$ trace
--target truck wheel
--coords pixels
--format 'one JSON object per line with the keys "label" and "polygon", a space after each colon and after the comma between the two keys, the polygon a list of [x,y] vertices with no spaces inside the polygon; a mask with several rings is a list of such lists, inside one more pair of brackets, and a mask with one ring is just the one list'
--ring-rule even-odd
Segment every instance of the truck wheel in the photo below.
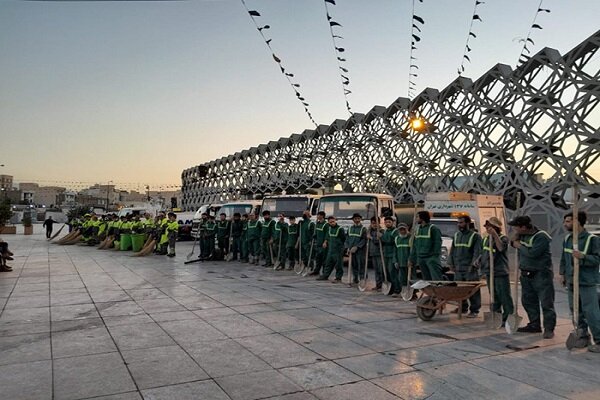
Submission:
{"label": "truck wheel", "polygon": [[428,321],[432,319],[437,310],[428,308],[422,307],[423,305],[432,306],[436,305],[434,299],[430,296],[424,296],[417,301],[416,308],[417,315],[420,319],[424,321]]}

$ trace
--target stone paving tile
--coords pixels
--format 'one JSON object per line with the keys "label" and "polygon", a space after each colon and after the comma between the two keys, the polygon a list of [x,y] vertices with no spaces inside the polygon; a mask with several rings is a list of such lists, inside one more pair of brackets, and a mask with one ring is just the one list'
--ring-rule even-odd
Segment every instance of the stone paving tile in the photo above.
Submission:
{"label": "stone paving tile", "polygon": [[55,332],[52,334],[52,345],[53,357],[57,358],[77,356],[104,353],[118,351],[113,341],[105,327],[100,327],[77,329],[73,329]]}
{"label": "stone paving tile", "polygon": [[153,323],[154,321],[150,316],[144,313],[145,314],[131,315],[115,316],[107,317],[103,317],[103,320],[107,327],[113,327],[123,325],[128,325],[149,323]]}
{"label": "stone paving tile", "polygon": [[141,300],[148,300],[153,299],[168,298],[168,296],[159,289],[152,288],[150,289],[125,290],[126,292],[132,299],[136,301]]}
{"label": "stone paving tile", "polygon": [[[317,398],[311,394],[307,392],[297,392],[299,393],[295,393],[284,395],[272,397],[270,397],[264,400],[316,400]],[[328,399],[332,399],[331,397]]]}
{"label": "stone paving tile", "polygon": [[24,297],[11,297],[6,305],[6,309],[21,309],[25,308],[50,307],[50,298],[49,293],[45,295],[39,295]]}
{"label": "stone paving tile", "polygon": [[281,369],[279,371],[306,390],[311,390],[319,388],[333,386],[362,380],[362,378],[342,367],[330,361],[325,361],[316,363]]}
{"label": "stone paving tile", "polygon": [[266,327],[256,322],[245,316],[239,314],[237,315],[229,315],[216,318],[210,320],[210,324],[225,334],[229,337],[234,338],[249,336],[266,335],[273,332]]}
{"label": "stone paving tile", "polygon": [[258,357],[271,365],[275,368],[280,368],[313,363],[319,361],[323,361],[323,358],[318,354],[310,350],[279,334],[273,334],[242,338],[238,338],[236,341]]}
{"label": "stone paving tile", "polygon": [[111,334],[118,346],[122,351],[127,350],[174,345],[175,343],[160,327],[157,323],[146,323],[145,324],[123,325],[108,327]]}
{"label": "stone paving tile", "polygon": [[32,308],[10,309],[5,309],[0,316],[0,324],[9,322],[14,323],[42,323],[49,322],[50,318],[50,307],[42,307],[40,308]]}
{"label": "stone paving tile", "polygon": [[127,351],[123,351],[123,357],[129,368],[139,388],[143,389],[207,379],[208,375],[178,346],[168,346],[166,347],[157,347],[149,349],[143,349]]}
{"label": "stone paving tile", "polygon": [[232,308],[222,306],[216,308],[197,310],[192,311],[197,315],[204,320],[209,321],[209,322],[214,319],[218,319],[224,316],[231,315],[238,315],[239,313]]}
{"label": "stone paving tile", "polygon": [[272,369],[270,365],[256,356],[233,340],[232,339],[215,341],[208,344],[203,342],[184,344],[184,348],[211,377],[219,377]]}
{"label": "stone paving tile", "polygon": [[175,301],[169,298],[158,298],[160,299],[138,300],[136,302],[146,313],[174,312],[179,311],[185,311],[186,309],[181,305]]}
{"label": "stone paving tile", "polygon": [[73,305],[55,306],[51,307],[51,318],[53,322],[56,321],[74,320],[90,318],[96,318],[100,316],[98,313],[94,304],[77,304]]}
{"label": "stone paving tile", "polygon": [[328,359],[333,359],[361,355],[373,353],[373,350],[350,341],[322,329],[316,329],[293,332],[286,332],[282,334],[287,337],[317,353]]}
{"label": "stone paving tile", "polygon": [[37,334],[22,335],[14,336],[0,337],[0,365],[45,360],[51,359],[50,340],[50,333],[39,333]]}
{"label": "stone paving tile", "polygon": [[157,322],[175,321],[179,320],[183,320],[198,319],[199,317],[191,311],[176,311],[172,312],[168,312],[154,313],[149,314],[152,319]]}
{"label": "stone paving tile", "polygon": [[192,320],[181,320],[160,322],[159,325],[180,344],[207,341],[212,341],[224,339],[228,337],[208,323],[197,318]]}
{"label": "stone paving tile", "polygon": [[208,381],[201,381],[168,386],[152,389],[147,389],[142,391],[145,400],[219,400],[232,400],[214,381],[210,380]]}
{"label": "stone paving tile", "polygon": [[277,332],[301,330],[306,329],[314,329],[315,326],[293,316],[288,315],[285,311],[274,311],[272,312],[264,312],[248,314],[246,316],[272,330]]}
{"label": "stone paving tile", "polygon": [[92,355],[59,359],[54,360],[54,399],[59,400],[67,400],[120,393],[137,390],[119,353],[115,353]]}
{"label": "stone paving tile", "polygon": [[135,302],[133,301],[121,301],[117,302],[96,303],[101,316],[104,317],[125,316],[129,316],[143,314],[147,313]]}
{"label": "stone paving tile", "polygon": [[15,364],[0,366],[0,398],[7,399],[49,400],[53,399],[52,392],[52,363],[49,359],[48,361],[43,361]]}
{"label": "stone paving tile", "polygon": [[50,321],[42,322],[15,322],[11,321],[7,322],[0,320],[0,337],[9,336],[32,334],[42,333],[46,332],[50,332]]}
{"label": "stone paving tile", "polygon": [[51,305],[52,306],[72,305],[79,304],[84,304],[93,303],[88,293],[84,291],[79,292],[65,293],[58,294],[53,292],[50,299]]}
{"label": "stone paving tile", "polygon": [[[410,400],[441,399],[465,399],[469,400],[482,399],[479,396],[446,382],[445,380],[437,379],[430,375],[420,371],[384,377],[371,380],[372,383],[403,399]],[[456,383],[462,386],[460,382]]]}
{"label": "stone paving tile", "polygon": [[89,398],[91,400],[142,400],[142,398],[138,391],[134,392],[131,392],[118,394],[114,395],[104,396]]}
{"label": "stone paving tile", "polygon": [[387,355],[376,353],[367,355],[338,359],[334,361],[340,365],[365,379],[371,379],[379,377],[398,374],[413,371],[413,368]]}
{"label": "stone paving tile", "polygon": [[397,397],[375,385],[367,381],[358,382],[310,391],[317,397],[322,400],[328,400],[332,399],[341,400],[397,400]]}
{"label": "stone paving tile", "polygon": [[301,391],[301,387],[297,385],[280,373],[274,370],[269,370],[252,373],[216,378],[215,380],[224,391],[234,400],[252,400]]}

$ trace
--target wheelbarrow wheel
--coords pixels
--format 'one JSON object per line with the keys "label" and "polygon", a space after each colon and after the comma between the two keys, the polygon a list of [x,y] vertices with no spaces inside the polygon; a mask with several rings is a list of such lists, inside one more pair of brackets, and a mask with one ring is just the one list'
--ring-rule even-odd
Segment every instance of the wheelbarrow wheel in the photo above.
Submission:
{"label": "wheelbarrow wheel", "polygon": [[434,306],[436,301],[430,296],[424,296],[417,301],[416,308],[417,315],[420,319],[424,321],[428,321],[432,319],[436,313],[436,310],[434,309],[423,307],[424,306]]}

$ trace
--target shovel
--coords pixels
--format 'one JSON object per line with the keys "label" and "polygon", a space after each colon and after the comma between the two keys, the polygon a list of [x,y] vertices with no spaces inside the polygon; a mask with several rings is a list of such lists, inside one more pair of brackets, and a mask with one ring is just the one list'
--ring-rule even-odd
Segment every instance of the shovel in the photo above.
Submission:
{"label": "shovel", "polygon": [[308,261],[307,260],[308,265],[306,266],[302,272],[302,276],[305,277],[311,272],[311,268],[310,268],[313,250],[314,243],[314,239],[312,242],[311,240],[311,244],[309,252]]}
{"label": "shovel", "polygon": [[198,240],[198,236],[200,235],[196,235],[191,252],[186,256],[186,260],[190,260],[194,254],[195,248]]}
{"label": "shovel", "polygon": [[299,261],[298,263],[294,265],[294,270],[297,275],[301,275],[305,268],[302,257],[302,229],[300,225],[299,230],[299,239],[297,240],[298,250],[298,255]]}
{"label": "shovel", "polygon": [[502,322],[502,318],[501,313],[494,311],[494,302],[495,298],[494,285],[494,246],[491,235],[488,235],[489,244],[490,248],[489,255],[490,253],[489,264],[490,272],[489,279],[490,283],[489,287],[490,295],[490,312],[484,312],[484,321],[488,328],[493,329],[498,329]]}
{"label": "shovel", "polygon": [[277,260],[274,263],[273,269],[276,270],[280,267],[281,263],[281,249],[282,241],[283,227],[281,230],[280,228],[279,241],[277,256]]}
{"label": "shovel", "polygon": [[412,269],[412,263],[409,263],[408,268],[407,281],[406,286],[404,286],[401,290],[401,296],[403,300],[408,302],[409,301],[413,298],[414,294],[414,290],[411,286],[410,284]]}
{"label": "shovel", "polygon": [[392,288],[392,283],[388,281],[387,274],[387,269],[385,263],[385,259],[383,255],[383,251],[381,242],[381,238],[379,241],[379,247],[382,264],[382,268],[384,277],[384,280],[382,284],[382,293],[386,295],[390,295]]}
{"label": "shovel", "polygon": [[363,292],[366,290],[367,286],[367,271],[368,265],[369,249],[369,245],[368,241],[371,241],[370,234],[368,235],[367,236],[367,241],[365,254],[364,275],[361,277],[359,281],[358,286],[359,291]]}
{"label": "shovel", "polygon": [[566,347],[570,350],[574,348],[583,348],[588,342],[586,332],[578,327],[579,317],[579,276],[580,270],[579,259],[575,257],[574,252],[578,251],[579,243],[578,237],[579,233],[579,228],[577,199],[577,186],[573,186],[573,227],[572,231],[573,269],[573,307],[572,320],[574,329],[569,335],[566,341]]}
{"label": "shovel", "polygon": [[233,223],[233,219],[229,221],[230,225],[230,229],[229,234],[230,232],[228,243],[227,254],[226,261],[231,261],[233,257],[232,250],[233,237],[232,234]]}
{"label": "shovel", "polygon": [[[506,322],[505,327],[507,334],[514,334],[518,329],[523,318],[518,314],[519,292],[519,267],[518,252],[516,249],[513,256],[514,258],[514,265],[515,273],[513,294],[514,302],[514,313],[508,316]],[[517,205],[515,215],[518,215],[518,211],[520,207],[520,197],[521,193],[517,191]]]}

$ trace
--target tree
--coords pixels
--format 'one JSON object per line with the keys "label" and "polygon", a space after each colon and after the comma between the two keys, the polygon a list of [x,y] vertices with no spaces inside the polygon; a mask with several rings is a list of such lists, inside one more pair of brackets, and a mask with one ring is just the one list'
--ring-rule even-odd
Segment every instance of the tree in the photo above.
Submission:
{"label": "tree", "polygon": [[11,203],[10,199],[6,198],[0,202],[0,227],[1,227],[5,226],[12,216],[13,212],[12,211]]}

